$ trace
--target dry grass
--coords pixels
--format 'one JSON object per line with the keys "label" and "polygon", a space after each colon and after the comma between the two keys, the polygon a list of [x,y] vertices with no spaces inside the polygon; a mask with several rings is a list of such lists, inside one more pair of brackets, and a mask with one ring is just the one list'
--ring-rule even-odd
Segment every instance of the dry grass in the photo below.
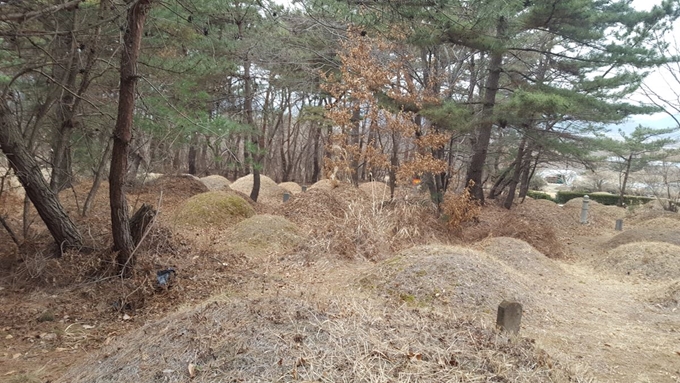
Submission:
{"label": "dry grass", "polygon": [[390,188],[388,184],[381,182],[374,181],[370,182],[359,184],[359,189],[365,193],[372,201],[386,202],[391,199],[390,192]]}
{"label": "dry grass", "polygon": [[[272,204],[281,203],[282,201],[285,190],[277,185],[275,181],[264,175],[260,175],[260,190],[258,198],[258,202],[260,202]],[[249,173],[249,175],[239,178],[230,185],[230,188],[236,191],[250,195],[253,187],[253,175]]]}
{"label": "dry grass", "polygon": [[[147,325],[109,346],[85,363],[71,370],[58,382],[119,382],[124,381],[205,382],[362,382],[472,382],[481,381],[568,382],[572,376],[557,363],[526,339],[508,339],[477,322],[458,317],[452,312],[443,313],[404,306],[387,305],[368,299],[337,298],[312,301],[281,296],[277,298],[221,298]],[[189,365],[194,366],[195,378],[190,378]]]}
{"label": "dry grass", "polygon": [[176,225],[180,227],[200,228],[215,227],[225,227],[233,225],[255,214],[254,210],[247,201],[235,194],[222,191],[214,191],[196,195],[187,200],[178,208],[173,220]]}
{"label": "dry grass", "polygon": [[429,241],[446,242],[449,235],[442,222],[436,219],[434,207],[430,204],[424,204],[419,201],[399,198],[389,203],[367,197],[365,193],[356,188],[343,184],[333,189],[327,190],[318,188],[295,196],[284,207],[283,214],[302,228],[310,239],[305,250],[309,253],[319,253],[333,255],[351,259],[362,258],[374,260],[389,257],[396,251],[418,244],[422,244]]}
{"label": "dry grass", "polygon": [[231,182],[226,178],[222,176],[218,175],[212,175],[200,178],[200,181],[211,191],[215,191],[228,189]]}
{"label": "dry grass", "polygon": [[647,301],[656,307],[669,310],[675,313],[680,306],[680,279],[676,279],[649,293],[645,297]]}
{"label": "dry grass", "polygon": [[622,245],[608,251],[603,258],[594,260],[594,268],[598,270],[612,273],[627,278],[639,278],[651,281],[656,281],[674,279],[680,275],[680,247],[672,244],[655,242],[635,242]]}

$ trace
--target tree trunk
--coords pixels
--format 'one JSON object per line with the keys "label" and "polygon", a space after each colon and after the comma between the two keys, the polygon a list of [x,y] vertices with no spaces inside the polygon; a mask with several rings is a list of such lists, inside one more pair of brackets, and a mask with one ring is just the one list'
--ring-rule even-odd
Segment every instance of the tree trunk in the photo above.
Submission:
{"label": "tree trunk", "polygon": [[82,244],[82,238],[75,225],[69,218],[54,192],[49,187],[45,180],[37,163],[25,146],[19,129],[11,115],[11,111],[4,100],[0,102],[0,147],[8,160],[9,164],[25,189],[27,196],[31,201],[56,242],[61,249],[70,248],[80,248]]}
{"label": "tree trunk", "polygon": [[124,189],[129,148],[132,137],[132,129],[135,98],[135,87],[138,76],[136,70],[145,19],[151,7],[151,0],[140,0],[131,4],[127,14],[127,26],[124,36],[124,46],[121,54],[120,83],[118,111],[113,140],[113,149],[109,179],[110,185],[110,198],[112,229],[114,248],[118,253],[116,259],[122,276],[129,275],[131,268],[134,244],[130,229],[129,213]]}
{"label": "tree trunk", "polygon": [[624,198],[630,171],[632,162],[633,154],[630,154],[626,160],[626,168],[624,172],[624,177],[620,191],[619,199],[618,204],[619,207],[624,207],[625,203],[625,198]]}
{"label": "tree trunk", "polygon": [[[500,47],[490,53],[489,72],[485,85],[484,97],[482,111],[482,120],[478,129],[476,136],[473,140],[473,154],[467,171],[466,182],[467,186],[470,190],[471,196],[484,204],[484,195],[482,181],[483,172],[488,150],[493,124],[493,111],[495,104],[496,96],[499,86],[500,75],[502,70],[503,51]],[[507,22],[502,15],[498,20],[496,36],[497,40],[502,41],[505,39],[506,27]]]}
{"label": "tree trunk", "polygon": [[[522,166],[515,166],[512,177],[510,181],[509,186],[508,193],[504,202],[504,207],[509,210],[512,206],[515,197],[516,191],[517,186],[520,180],[520,176],[522,172]],[[522,164],[524,160],[526,141],[526,135],[522,139],[518,148],[517,156],[515,162],[518,164]]]}
{"label": "tree trunk", "polygon": [[534,149],[530,147],[527,154],[526,165],[522,174],[520,182],[520,187],[519,198],[524,202],[529,189],[529,182],[533,177],[535,173],[538,163],[540,157],[540,153],[535,156],[537,157],[533,158],[531,152]]}
{"label": "tree trunk", "polygon": [[56,109],[58,123],[54,131],[51,144],[52,152],[52,170],[50,182],[50,187],[56,194],[71,186],[72,175],[71,164],[71,134],[74,128],[75,104],[75,85],[78,68],[76,61],[76,47],[73,34],[77,27],[76,10],[56,15],[57,25],[65,24],[67,29],[64,33],[55,35],[53,55],[60,61],[54,66],[53,76],[59,83],[54,85],[59,87],[60,97]]}
{"label": "tree trunk", "polygon": [[194,134],[191,141],[188,153],[188,173],[192,175],[197,175],[197,153],[196,144],[197,138],[196,134]]}
{"label": "tree trunk", "polygon": [[[355,147],[358,153],[361,153],[360,139],[360,135],[359,131],[361,122],[360,120],[361,116],[360,107],[357,103],[353,108],[351,120],[352,126],[350,133],[350,146]],[[354,186],[358,186],[359,180],[359,160],[356,155],[352,154],[351,153],[352,157],[350,161],[351,181]]]}
{"label": "tree trunk", "polygon": [[84,203],[82,213],[83,218],[87,214],[95,198],[101,183],[106,167],[106,163],[108,162],[108,158],[111,153],[111,139],[109,139],[103,155],[94,176],[93,184]]}

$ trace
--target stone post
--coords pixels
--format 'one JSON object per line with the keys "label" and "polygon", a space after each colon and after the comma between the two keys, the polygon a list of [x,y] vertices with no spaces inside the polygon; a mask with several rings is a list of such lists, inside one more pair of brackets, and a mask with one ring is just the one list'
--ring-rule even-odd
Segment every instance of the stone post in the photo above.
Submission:
{"label": "stone post", "polygon": [[584,224],[588,223],[588,212],[590,199],[588,195],[583,196],[583,203],[581,212],[580,223]]}
{"label": "stone post", "polygon": [[617,219],[615,225],[615,230],[618,231],[622,231],[623,227],[623,220],[621,219]]}
{"label": "stone post", "polygon": [[307,187],[306,185],[302,185],[302,192],[306,192],[307,191]]}
{"label": "stone post", "polygon": [[290,199],[290,193],[286,192],[283,195],[283,200],[284,204],[286,202]]}
{"label": "stone post", "polygon": [[497,322],[496,324],[497,328],[503,331],[515,334],[519,332],[521,325],[522,309],[522,305],[518,302],[503,300],[498,308],[497,317]]}

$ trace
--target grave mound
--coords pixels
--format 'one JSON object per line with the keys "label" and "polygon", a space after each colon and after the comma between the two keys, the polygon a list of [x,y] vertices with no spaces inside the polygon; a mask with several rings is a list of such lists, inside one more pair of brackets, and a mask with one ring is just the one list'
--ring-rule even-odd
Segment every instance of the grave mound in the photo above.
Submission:
{"label": "grave mound", "polygon": [[[260,189],[258,197],[258,202],[271,203],[281,203],[285,192],[285,190],[278,185],[270,178],[264,175],[260,175]],[[240,178],[230,184],[230,188],[234,190],[250,196],[253,186],[253,174],[248,175]]]}
{"label": "grave mound", "polygon": [[247,201],[234,193],[222,191],[213,191],[196,195],[185,201],[181,204],[175,213],[173,223],[178,226],[192,228],[221,227],[225,227],[233,225],[245,219],[254,215],[255,211]]}
{"label": "grave mound", "polygon": [[275,252],[284,252],[292,249],[305,240],[298,227],[284,217],[273,215],[264,214],[250,217],[234,225],[228,237],[228,247],[234,252],[257,256]]}
{"label": "grave mound", "polygon": [[218,175],[212,175],[200,178],[200,180],[210,191],[223,190],[227,190],[231,182],[226,178],[222,176]]}
{"label": "grave mound", "polygon": [[[677,226],[662,228],[652,228],[644,227],[625,230],[612,238],[603,244],[603,248],[607,250],[613,249],[626,244],[641,242],[657,242],[673,244],[673,245],[680,246],[680,238]],[[625,220],[624,222],[624,230],[626,227]]]}
{"label": "grave mound", "polygon": [[192,175],[164,175],[160,177],[131,190],[131,194],[152,194],[157,195],[162,192],[164,197],[188,198],[201,193],[209,191],[207,187],[196,177]]}
{"label": "grave mound", "polygon": [[499,341],[499,335],[489,326],[481,326],[478,321],[449,313],[427,312],[404,306],[388,306],[368,299],[354,300],[348,297],[320,297],[313,303],[283,295],[278,297],[249,299],[237,297],[222,297],[162,318],[117,339],[67,372],[58,382],[80,383],[91,382],[159,382],[176,383],[194,381],[205,383],[232,382],[293,382],[394,382],[407,380],[420,382],[487,381],[538,382],[549,381],[566,382],[581,378],[568,372],[529,339],[519,338],[511,342]]}
{"label": "grave mound", "polygon": [[606,271],[628,278],[632,277],[644,279],[651,281],[667,280],[677,278],[680,273],[680,246],[667,243],[657,242],[637,242],[622,245],[608,251],[603,258],[594,260],[594,267],[599,270]]}
{"label": "grave mound", "polygon": [[280,187],[292,194],[297,194],[302,192],[302,187],[298,184],[294,182],[284,182],[279,184],[279,188]]}
{"label": "grave mound", "polygon": [[310,186],[309,190],[319,189],[330,190],[338,186],[339,185],[339,181],[333,181],[329,179],[324,179],[318,181]]}
{"label": "grave mound", "polygon": [[536,297],[525,278],[514,270],[486,253],[463,247],[426,245],[414,247],[399,253],[396,257],[382,263],[362,278],[361,283],[363,287],[372,289],[409,304],[418,305],[436,304],[441,305],[461,306],[486,312],[495,311],[498,304],[504,300],[512,300],[520,302],[526,307],[531,308],[535,305]]}
{"label": "grave mound", "polygon": [[521,273],[531,276],[542,276],[547,277],[561,275],[564,273],[563,269],[553,260],[547,257],[528,243],[519,239],[507,237],[493,237],[484,240],[477,245],[479,249],[501,261]]}

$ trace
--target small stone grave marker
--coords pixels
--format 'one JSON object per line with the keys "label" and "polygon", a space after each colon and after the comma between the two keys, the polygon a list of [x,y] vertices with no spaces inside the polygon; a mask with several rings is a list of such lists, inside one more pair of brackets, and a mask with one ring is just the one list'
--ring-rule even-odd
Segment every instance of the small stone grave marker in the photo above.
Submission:
{"label": "small stone grave marker", "polygon": [[623,221],[622,219],[618,219],[616,220],[615,229],[617,231],[622,231],[623,225]]}
{"label": "small stone grave marker", "polygon": [[583,201],[580,220],[581,225],[582,224],[587,224],[588,222],[588,215],[589,205],[590,199],[588,195],[583,196]]}
{"label": "small stone grave marker", "polygon": [[522,312],[522,305],[518,302],[503,300],[498,308],[496,327],[503,331],[516,334],[520,331]]}
{"label": "small stone grave marker", "polygon": [[283,202],[287,202],[290,198],[290,194],[288,193],[284,193],[283,196]]}

